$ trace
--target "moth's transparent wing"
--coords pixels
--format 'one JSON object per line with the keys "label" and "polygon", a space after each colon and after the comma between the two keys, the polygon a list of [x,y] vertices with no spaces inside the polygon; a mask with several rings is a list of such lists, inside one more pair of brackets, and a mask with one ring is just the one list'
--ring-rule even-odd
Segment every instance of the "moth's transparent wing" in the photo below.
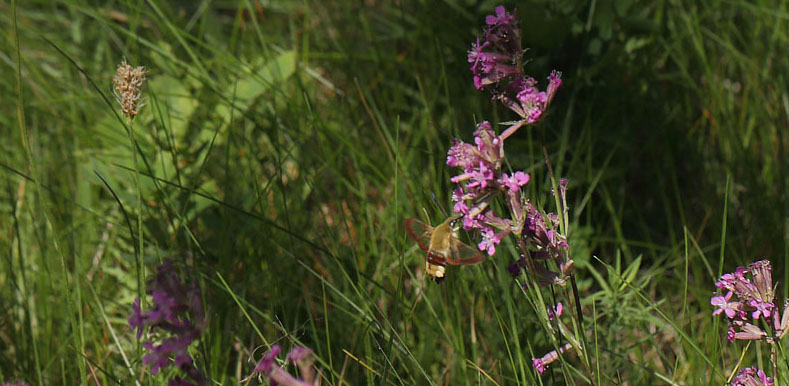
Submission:
{"label": "moth's transparent wing", "polygon": [[447,263],[453,265],[468,265],[480,263],[484,260],[484,256],[480,250],[462,242],[456,236],[452,236],[450,244],[451,252],[451,256],[448,256]]}
{"label": "moth's transparent wing", "polygon": [[414,239],[423,250],[428,250],[429,248],[431,231],[434,228],[415,218],[410,218],[405,221],[405,227],[408,234],[412,239]]}

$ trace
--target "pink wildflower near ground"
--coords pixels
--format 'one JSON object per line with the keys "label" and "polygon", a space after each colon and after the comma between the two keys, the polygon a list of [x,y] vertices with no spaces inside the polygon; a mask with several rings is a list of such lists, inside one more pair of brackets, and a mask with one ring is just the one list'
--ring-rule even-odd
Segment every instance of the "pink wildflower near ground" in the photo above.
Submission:
{"label": "pink wildflower near ground", "polygon": [[[789,303],[785,301],[781,310],[775,303],[770,260],[762,260],[753,263],[746,267],[739,267],[733,272],[724,274],[715,284],[719,292],[726,291],[726,295],[711,296],[710,303],[716,307],[712,315],[725,315],[729,326],[726,333],[727,340],[731,342],[737,340],[753,340],[762,341],[771,346],[771,360],[775,366],[777,346],[789,329],[789,311],[787,307]],[[768,377],[764,371],[753,367],[741,369],[736,376],[732,378],[731,385],[744,386],[770,386],[774,385],[774,380]],[[777,374],[776,367],[773,367],[773,375]],[[736,296],[736,301],[731,300]]]}
{"label": "pink wildflower near ground", "polygon": [[533,359],[532,364],[536,371],[541,375],[542,375],[549,365],[559,359],[559,354],[568,351],[572,349],[572,345],[570,343],[566,343],[557,350],[553,350],[548,353],[542,357]]}
{"label": "pink wildflower near ground", "polygon": [[279,366],[276,359],[281,351],[280,345],[273,345],[270,350],[266,353],[258,363],[251,376],[259,375],[265,375],[269,380],[270,385],[293,386],[311,386],[316,382],[313,364],[314,360],[312,356],[314,352],[310,349],[302,346],[295,346],[287,355],[287,359],[298,367],[300,375],[298,378],[287,372],[283,367]]}
{"label": "pink wildflower near ground", "polygon": [[774,382],[771,378],[767,377],[764,371],[755,367],[741,369],[736,377],[732,378],[731,383],[732,386],[773,386]]}
{"label": "pink wildflower near ground", "polygon": [[[739,267],[733,272],[722,275],[715,285],[720,291],[726,291],[725,295],[712,296],[709,303],[717,308],[711,314],[716,315],[724,314],[729,324],[727,335],[728,340],[764,340],[770,343],[784,336],[789,326],[789,313],[784,306],[783,315],[774,302],[774,294],[772,285],[771,264],[767,259],[752,263],[747,267]],[[763,319],[766,323],[760,324],[759,319]],[[767,332],[761,327],[769,327]],[[735,295],[737,300],[732,300]]]}

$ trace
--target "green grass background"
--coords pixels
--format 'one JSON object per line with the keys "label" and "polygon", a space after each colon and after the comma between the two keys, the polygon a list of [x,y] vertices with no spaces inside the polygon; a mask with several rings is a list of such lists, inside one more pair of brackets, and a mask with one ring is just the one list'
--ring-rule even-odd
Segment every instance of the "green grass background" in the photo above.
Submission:
{"label": "green grass background", "polygon": [[[406,237],[402,220],[429,212],[434,222],[441,216],[430,195],[446,206],[452,189],[444,156],[452,138],[469,139],[477,121],[505,122],[515,117],[473,88],[465,54],[497,1],[161,1],[11,0],[0,5],[0,381],[23,380],[32,384],[165,384],[170,372],[151,377],[141,365],[142,350],[126,322],[138,291],[135,251],[138,217],[142,217],[144,276],[163,258],[174,259],[187,280],[200,282],[209,318],[208,330],[192,350],[197,364],[216,384],[239,384],[270,344],[304,344],[315,350],[323,384],[381,385],[450,384],[588,384],[589,376],[574,353],[539,378],[530,362],[553,348],[537,315],[544,306],[510,277],[505,268],[517,255],[507,239],[495,257],[473,267],[449,268],[449,279],[439,286],[424,278],[423,253]],[[552,69],[563,71],[564,85],[542,123],[521,131],[506,143],[509,167],[530,172],[529,197],[553,211],[542,147],[546,148],[557,175],[569,178],[570,242],[584,308],[593,377],[598,384],[722,384],[747,346],[725,341],[725,324],[710,316],[714,280],[723,272],[758,259],[771,258],[779,294],[786,297],[789,280],[789,156],[789,82],[789,1],[513,1],[522,25],[529,73],[542,82]],[[143,112],[135,121],[142,204],[139,211],[132,152],[112,95],[111,78],[122,59],[149,68]],[[768,367],[768,349],[753,344],[744,355],[743,366]]]}

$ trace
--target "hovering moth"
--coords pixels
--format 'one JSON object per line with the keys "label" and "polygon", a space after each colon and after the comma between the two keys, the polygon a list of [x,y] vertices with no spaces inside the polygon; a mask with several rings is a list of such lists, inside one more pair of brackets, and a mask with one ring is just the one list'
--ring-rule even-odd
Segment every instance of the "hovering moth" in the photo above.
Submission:
{"label": "hovering moth", "polygon": [[462,242],[458,237],[458,217],[450,217],[442,223],[433,227],[415,218],[410,218],[405,221],[405,227],[410,237],[414,239],[422,249],[427,250],[426,271],[438,284],[445,279],[445,265],[469,265],[479,263],[485,259],[480,251]]}

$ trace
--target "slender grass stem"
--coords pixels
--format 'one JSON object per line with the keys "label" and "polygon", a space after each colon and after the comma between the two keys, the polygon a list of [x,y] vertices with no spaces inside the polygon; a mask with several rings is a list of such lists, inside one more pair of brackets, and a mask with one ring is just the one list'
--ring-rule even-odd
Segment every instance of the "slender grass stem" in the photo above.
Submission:
{"label": "slender grass stem", "polygon": [[134,242],[136,251],[135,255],[137,287],[138,296],[141,300],[141,305],[145,304],[145,285],[143,279],[144,275],[143,252],[144,248],[143,225],[143,215],[142,206],[143,198],[140,180],[140,174],[138,165],[137,146],[132,117],[127,117],[127,121],[130,145],[130,150],[132,153],[134,172],[134,177],[137,199],[137,238]]}

